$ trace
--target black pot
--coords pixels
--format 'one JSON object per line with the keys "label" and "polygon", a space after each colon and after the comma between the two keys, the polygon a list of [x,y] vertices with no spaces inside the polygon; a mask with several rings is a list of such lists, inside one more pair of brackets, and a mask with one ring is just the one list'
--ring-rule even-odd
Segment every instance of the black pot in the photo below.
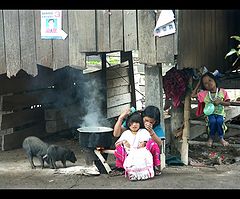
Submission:
{"label": "black pot", "polygon": [[108,127],[82,127],[77,129],[79,132],[79,143],[81,147],[92,148],[102,147],[105,148],[110,148],[110,147],[112,143],[112,137],[113,129]]}

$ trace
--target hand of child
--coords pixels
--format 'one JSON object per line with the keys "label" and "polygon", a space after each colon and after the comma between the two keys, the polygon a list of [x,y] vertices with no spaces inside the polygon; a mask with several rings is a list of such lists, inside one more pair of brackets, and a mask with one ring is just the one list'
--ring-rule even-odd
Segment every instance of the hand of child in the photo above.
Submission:
{"label": "hand of child", "polygon": [[149,122],[145,122],[144,125],[147,130],[151,133],[152,133],[153,129],[152,131],[153,125]]}
{"label": "hand of child", "polygon": [[130,148],[130,143],[128,141],[124,140],[123,143],[124,147]]}
{"label": "hand of child", "polygon": [[138,148],[144,148],[146,146],[146,142],[145,141],[139,142],[137,149]]}
{"label": "hand of child", "polygon": [[127,108],[125,111],[120,114],[119,118],[121,118],[123,120],[130,114],[131,110],[130,108]]}
{"label": "hand of child", "polygon": [[214,105],[218,105],[221,104],[222,100],[218,98],[214,100]]}

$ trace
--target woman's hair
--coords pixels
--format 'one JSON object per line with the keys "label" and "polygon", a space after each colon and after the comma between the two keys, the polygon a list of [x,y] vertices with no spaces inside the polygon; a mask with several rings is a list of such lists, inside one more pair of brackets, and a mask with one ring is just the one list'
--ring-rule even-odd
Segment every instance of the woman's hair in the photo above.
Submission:
{"label": "woman's hair", "polygon": [[144,124],[143,126],[143,120],[141,114],[139,112],[135,112],[133,113],[127,117],[126,122],[127,127],[129,130],[130,125],[134,122],[138,123],[140,124],[140,128],[143,128]]}
{"label": "woman's hair", "polygon": [[216,84],[216,87],[218,87],[218,82],[216,78],[211,72],[208,72],[204,74],[201,76],[200,86],[201,84],[201,89],[206,90],[206,89],[203,83],[203,79],[206,75],[207,76],[214,80]]}
{"label": "woman's hair", "polygon": [[150,105],[146,107],[142,113],[142,117],[145,118],[143,117],[148,117],[154,119],[156,121],[153,127],[153,128],[159,124],[160,124],[160,112],[159,108],[155,106]]}

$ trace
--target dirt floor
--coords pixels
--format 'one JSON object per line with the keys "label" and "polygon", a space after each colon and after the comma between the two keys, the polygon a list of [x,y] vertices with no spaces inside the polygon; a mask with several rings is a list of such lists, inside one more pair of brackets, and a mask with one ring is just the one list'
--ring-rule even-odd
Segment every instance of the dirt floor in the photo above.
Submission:
{"label": "dirt floor", "polygon": [[[55,170],[48,167],[41,169],[40,164],[36,158],[34,160],[37,166],[36,170],[31,168],[25,153],[22,148],[8,151],[0,151],[0,189],[89,189],[93,190],[102,189],[151,189],[240,189],[240,166],[239,161],[226,161],[226,157],[233,158],[233,156],[226,155],[233,149],[229,149],[229,152],[223,151],[220,152],[225,155],[222,161],[223,162],[215,161],[206,162],[217,155],[211,152],[216,152],[217,147],[212,149],[213,151],[203,147],[202,146],[197,148],[191,146],[189,152],[189,159],[192,165],[184,166],[171,166],[167,165],[160,176],[156,176],[151,179],[143,181],[130,181],[124,176],[119,176],[111,177],[107,174],[91,175],[76,174],[70,173],[66,174],[60,173]],[[67,161],[68,168],[72,168],[75,166],[82,166],[86,165],[82,150],[79,146],[78,140],[71,138],[56,138],[48,141],[48,143],[52,143],[67,147],[71,149],[75,152],[78,161],[74,164]],[[109,154],[107,162],[110,166],[114,166],[114,156]],[[61,167],[61,163],[57,164]]]}

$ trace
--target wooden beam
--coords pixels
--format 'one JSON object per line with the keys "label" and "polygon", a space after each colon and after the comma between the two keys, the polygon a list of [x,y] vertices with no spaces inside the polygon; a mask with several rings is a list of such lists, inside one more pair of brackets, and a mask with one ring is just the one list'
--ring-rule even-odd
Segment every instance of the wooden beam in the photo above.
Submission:
{"label": "wooden beam", "polygon": [[136,107],[136,101],[135,86],[134,75],[133,62],[132,51],[126,52],[121,51],[120,55],[121,57],[121,63],[127,61],[128,61],[129,64],[128,69],[129,82],[131,97],[131,106]]}
{"label": "wooden beam", "polygon": [[123,11],[124,19],[124,29],[123,27],[124,33],[124,37],[123,35],[124,41],[124,51],[130,51],[138,49],[138,42],[136,38],[137,38],[137,11],[135,10],[125,10]]}
{"label": "wooden beam", "polygon": [[191,102],[190,94],[188,92],[185,98],[184,105],[184,125],[182,139],[181,154],[181,158],[182,162],[186,165],[188,165],[188,144],[190,128],[189,117],[190,119],[190,112],[191,106],[190,108]]}
{"label": "wooden beam", "polygon": [[5,41],[4,36],[3,17],[3,12],[4,11],[0,10],[0,75],[6,73],[7,71],[6,64],[5,49],[5,43],[4,45]]}
{"label": "wooden beam", "polygon": [[21,54],[20,52],[21,58],[21,67],[24,71],[33,76],[35,76],[38,74],[37,65],[36,49],[35,34],[35,30],[34,11],[32,10],[19,10],[20,36],[20,44]]}
{"label": "wooden beam", "polygon": [[110,10],[110,51],[122,51],[123,49],[123,11],[121,10]]}
{"label": "wooden beam", "polygon": [[21,69],[20,52],[20,40],[19,35],[20,31],[19,24],[19,14],[17,10],[3,10],[4,22],[4,29],[5,47],[6,59],[7,71],[7,75],[10,79],[11,76],[16,76],[17,72]]}

